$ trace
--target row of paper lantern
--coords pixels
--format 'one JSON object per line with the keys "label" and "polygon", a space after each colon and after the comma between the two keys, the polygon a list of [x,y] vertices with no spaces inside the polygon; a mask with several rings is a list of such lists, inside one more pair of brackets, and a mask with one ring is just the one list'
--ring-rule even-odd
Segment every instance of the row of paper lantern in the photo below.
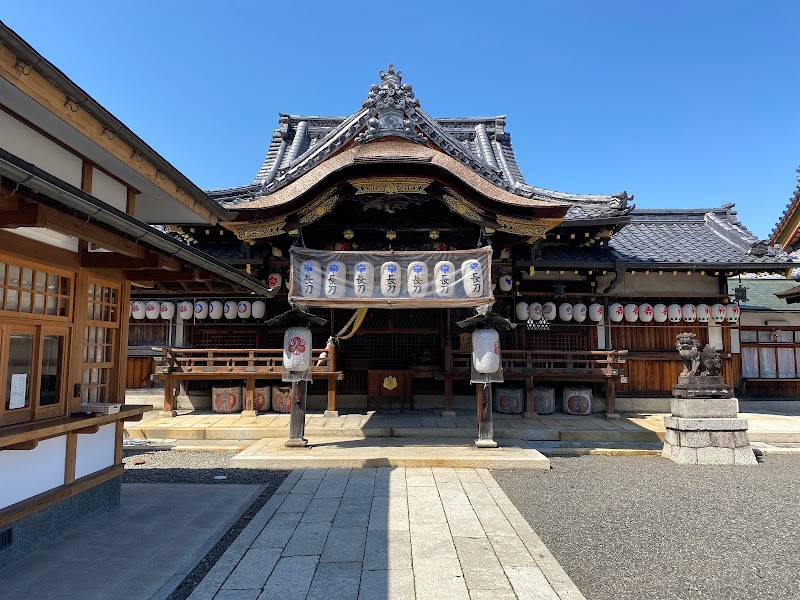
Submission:
{"label": "row of paper lantern", "polygon": [[[614,303],[609,306],[609,318],[611,322],[618,323],[624,320],[630,323],[637,322],[648,323],[652,321],[659,323],[668,321],[676,323],[681,321],[688,322],[710,322],[721,323],[725,321],[733,323],[739,320],[740,309],[737,304],[731,303],[726,306],[718,303],[710,306],[703,303],[696,305],[690,303],[682,305],[676,304],[658,304],[652,305],[648,303],[637,304],[631,303],[625,305]],[[565,322],[574,321],[580,323],[585,321],[588,317],[592,322],[602,322],[604,309],[600,303],[592,303],[588,307],[582,303],[573,304],[563,303],[557,306],[552,301],[541,304],[537,302],[532,303],[518,302],[515,308],[516,318],[522,322],[531,319],[535,321],[542,320],[552,321],[557,318]]]}
{"label": "row of paper lantern", "polygon": [[193,318],[202,319],[210,318],[217,319],[224,317],[230,320],[238,318],[246,319],[252,317],[258,319],[264,318],[266,311],[266,305],[264,301],[259,300],[252,302],[243,300],[239,301],[230,300],[225,302],[219,301],[199,301],[195,302],[185,301],[176,304],[172,302],[144,301],[135,301],[130,304],[130,315],[136,320],[161,318],[165,320],[172,320],[177,313],[182,320],[189,320]]}

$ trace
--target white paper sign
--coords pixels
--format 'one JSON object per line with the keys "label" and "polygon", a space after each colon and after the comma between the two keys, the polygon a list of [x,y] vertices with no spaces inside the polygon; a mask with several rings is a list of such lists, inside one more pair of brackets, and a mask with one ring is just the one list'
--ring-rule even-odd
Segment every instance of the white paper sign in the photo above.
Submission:
{"label": "white paper sign", "polygon": [[17,409],[24,408],[26,404],[27,380],[27,374],[11,374],[11,386],[9,402],[9,409]]}

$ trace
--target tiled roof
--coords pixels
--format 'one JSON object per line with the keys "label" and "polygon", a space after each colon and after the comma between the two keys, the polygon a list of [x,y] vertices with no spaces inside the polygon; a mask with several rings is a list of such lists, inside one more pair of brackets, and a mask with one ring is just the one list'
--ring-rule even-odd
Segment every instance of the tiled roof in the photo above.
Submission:
{"label": "tiled roof", "polygon": [[[786,207],[772,231],[770,232],[769,239],[771,243],[775,243],[775,239],[779,231],[790,218],[800,210],[800,177],[797,177],[797,184],[794,195],[790,199]],[[798,168],[796,172],[800,173],[800,168]],[[787,242],[791,244],[791,238]]]}
{"label": "tiled roof", "polygon": [[[748,302],[739,303],[742,310],[755,311],[767,310],[778,311],[800,312],[800,304],[787,304],[786,300],[779,298],[778,293],[782,296],[800,293],[800,287],[793,279],[742,279],[742,283],[747,289]],[[728,286],[731,291],[739,284],[738,278],[728,278]]]}

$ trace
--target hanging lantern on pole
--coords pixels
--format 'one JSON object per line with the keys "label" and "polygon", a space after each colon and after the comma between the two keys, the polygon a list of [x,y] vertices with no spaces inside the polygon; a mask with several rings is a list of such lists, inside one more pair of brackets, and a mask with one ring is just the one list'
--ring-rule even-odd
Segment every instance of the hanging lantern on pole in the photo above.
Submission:
{"label": "hanging lantern on pole", "polygon": [[285,331],[283,345],[283,369],[293,372],[306,372],[310,367],[312,351],[312,338],[311,331],[306,327],[290,327]]}
{"label": "hanging lantern on pole", "polygon": [[500,367],[500,348],[499,333],[494,329],[475,329],[472,334],[472,360],[474,369],[479,373],[486,374],[495,373]]}

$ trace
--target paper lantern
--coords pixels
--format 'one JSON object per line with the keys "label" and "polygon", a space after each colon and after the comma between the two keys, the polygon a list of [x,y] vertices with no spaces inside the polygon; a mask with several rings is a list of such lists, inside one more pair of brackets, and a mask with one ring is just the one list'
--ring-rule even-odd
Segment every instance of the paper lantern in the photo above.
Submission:
{"label": "paper lantern", "polygon": [[658,323],[662,323],[666,321],[668,317],[668,310],[667,306],[661,303],[659,303],[653,306],[653,317],[654,321]]}
{"label": "paper lantern", "polygon": [[643,323],[648,323],[652,321],[654,316],[654,310],[653,306],[648,303],[643,303],[639,305],[639,313],[638,311],[639,320]]}
{"label": "paper lantern", "polygon": [[145,307],[145,314],[148,319],[155,319],[159,317],[160,311],[160,304],[154,301],[147,301]]}
{"label": "paper lantern", "polygon": [[696,309],[697,313],[697,319],[699,322],[706,323],[708,322],[710,317],[711,309],[708,304],[702,303],[697,305]]}
{"label": "paper lantern", "polygon": [[588,310],[586,305],[582,303],[578,303],[573,306],[573,318],[575,322],[581,323],[585,321],[587,317]]}
{"label": "paper lantern", "polygon": [[697,310],[694,304],[688,303],[682,306],[682,316],[684,321],[688,323],[694,322],[697,317]]}
{"label": "paper lantern", "polygon": [[547,302],[542,305],[542,318],[548,321],[554,321],[557,315],[557,309],[556,305],[552,302]]}
{"label": "paper lantern", "polygon": [[353,272],[353,292],[356,297],[372,297],[374,290],[374,265],[366,261],[361,261],[355,264]]}
{"label": "paper lantern", "polygon": [[728,322],[733,323],[737,322],[739,320],[740,312],[740,308],[738,304],[734,303],[727,304],[725,317]]}
{"label": "paper lantern", "polygon": [[497,282],[495,281],[491,281],[490,285],[490,289],[494,292],[497,286]]}
{"label": "paper lantern", "polygon": [[209,316],[213,319],[219,319],[223,316],[224,306],[221,301],[213,301],[209,303]]}
{"label": "paper lantern", "polygon": [[226,319],[233,320],[238,316],[238,307],[237,302],[231,300],[224,302],[223,309],[223,313]]}
{"label": "paper lantern", "polygon": [[625,321],[632,323],[637,321],[639,316],[639,308],[637,304],[629,303],[624,306],[623,310]]}
{"label": "paper lantern", "polygon": [[264,301],[259,300],[252,303],[252,317],[256,319],[262,319],[265,315],[266,309],[266,305]]}
{"label": "paper lantern", "polygon": [[513,279],[511,275],[507,274],[502,274],[498,279],[498,285],[501,291],[507,292],[511,290],[513,286]]}
{"label": "paper lantern", "polygon": [[561,321],[568,322],[572,320],[573,316],[573,306],[569,303],[561,303],[558,308],[558,316]]}
{"label": "paper lantern", "polygon": [[601,322],[603,319],[603,315],[604,309],[602,305],[598,303],[592,303],[589,307],[589,317],[591,321],[597,322]]}
{"label": "paper lantern", "polygon": [[538,303],[539,302],[535,302],[530,304],[528,309],[530,318],[534,320],[534,321],[538,321],[542,319],[542,313],[543,309],[542,304]]}
{"label": "paper lantern", "polygon": [[161,318],[167,320],[171,320],[175,316],[176,310],[176,305],[172,302],[162,302],[160,306],[160,314]]}
{"label": "paper lantern", "polygon": [[477,298],[483,296],[485,292],[485,285],[482,267],[479,261],[474,259],[470,259],[462,263],[461,268],[462,283],[466,294],[468,298]]}
{"label": "paper lantern", "polygon": [[311,331],[305,327],[290,327],[285,332],[283,344],[283,365],[285,369],[292,371],[305,371],[310,368],[312,349],[312,338]]}
{"label": "paper lantern", "polygon": [[472,358],[473,366],[477,372],[485,374],[494,373],[500,368],[500,348],[499,335],[497,331],[493,329],[476,329],[472,334],[472,347],[473,345]]}
{"label": "paper lantern", "polygon": [[454,293],[455,265],[449,261],[438,261],[434,268],[434,289],[437,297],[452,297]]}
{"label": "paper lantern", "polygon": [[283,282],[283,276],[277,272],[273,272],[268,275],[267,282],[269,288],[274,289],[279,289]]}
{"label": "paper lantern", "polygon": [[250,317],[252,313],[252,306],[251,302],[247,301],[239,301],[237,307],[237,316],[240,318],[246,319]]}
{"label": "paper lantern", "polygon": [[195,317],[202,320],[208,317],[209,313],[209,306],[208,302],[204,301],[199,301],[195,303],[194,308]]}
{"label": "paper lantern", "polygon": [[133,318],[137,320],[141,320],[145,318],[145,302],[141,301],[136,301],[131,304],[131,314]]}
{"label": "paper lantern", "polygon": [[407,268],[406,278],[408,295],[414,298],[424,298],[428,292],[429,286],[429,282],[428,267],[426,263],[421,261],[412,261]]}
{"label": "paper lantern", "polygon": [[307,298],[319,298],[322,288],[322,271],[319,261],[307,260],[301,263],[299,273],[300,295]]}
{"label": "paper lantern", "polygon": [[384,297],[399,297],[402,287],[402,271],[398,262],[386,262],[381,265],[380,277],[381,293]]}
{"label": "paper lantern", "polygon": [[715,323],[721,323],[725,321],[726,315],[726,310],[725,305],[718,303],[711,306],[711,317]]}
{"label": "paper lantern", "polygon": [[192,319],[194,312],[194,304],[189,301],[181,301],[178,306],[178,314],[181,319],[185,321]]}
{"label": "paper lantern", "polygon": [[682,321],[682,308],[680,305],[673,303],[668,306],[668,317],[669,321],[674,323]]}
{"label": "paper lantern", "polygon": [[609,306],[609,317],[612,322],[618,323],[622,321],[624,317],[624,308],[622,304],[618,303],[614,303]]}
{"label": "paper lantern", "polygon": [[346,266],[344,262],[340,261],[332,261],[327,264],[325,272],[324,291],[326,297],[333,298],[343,298],[346,291]]}
{"label": "paper lantern", "polygon": [[518,302],[515,307],[515,311],[516,317],[519,321],[526,321],[529,317],[529,307],[527,303],[523,302]]}

